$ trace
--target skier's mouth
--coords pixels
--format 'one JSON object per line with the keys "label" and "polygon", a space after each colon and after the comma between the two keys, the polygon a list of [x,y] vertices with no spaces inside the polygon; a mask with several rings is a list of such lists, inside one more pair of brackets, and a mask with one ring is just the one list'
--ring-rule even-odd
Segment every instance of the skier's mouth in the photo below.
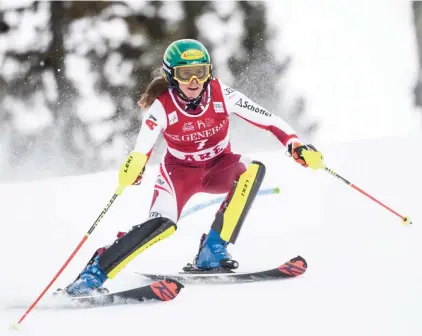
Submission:
{"label": "skier's mouth", "polygon": [[200,88],[198,87],[194,88],[187,88],[191,91],[196,91]]}

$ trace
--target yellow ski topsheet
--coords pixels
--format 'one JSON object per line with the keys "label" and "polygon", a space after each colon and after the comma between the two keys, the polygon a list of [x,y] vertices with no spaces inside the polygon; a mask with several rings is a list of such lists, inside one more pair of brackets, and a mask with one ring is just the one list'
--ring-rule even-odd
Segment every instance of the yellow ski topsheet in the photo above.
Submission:
{"label": "yellow ski topsheet", "polygon": [[224,213],[223,225],[222,230],[220,234],[221,238],[226,241],[230,241],[232,235],[236,227],[242,213],[244,209],[250,193],[252,185],[256,178],[259,168],[258,164],[252,163],[248,168],[240,177],[234,193],[230,202]]}

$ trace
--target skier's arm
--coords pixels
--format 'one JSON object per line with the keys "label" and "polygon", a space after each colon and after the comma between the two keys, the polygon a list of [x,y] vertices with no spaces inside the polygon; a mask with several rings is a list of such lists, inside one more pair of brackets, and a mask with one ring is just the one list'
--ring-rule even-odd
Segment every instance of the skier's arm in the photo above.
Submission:
{"label": "skier's arm", "polygon": [[160,134],[167,126],[167,116],[163,107],[160,101],[155,100],[146,113],[145,117],[143,119],[139,133],[133,151],[128,156],[122,165],[119,172],[119,176],[124,176],[131,175],[127,184],[140,184],[145,167],[149,159],[155,144]]}
{"label": "skier's arm", "polygon": [[250,123],[258,127],[271,132],[284,146],[288,146],[291,142],[300,140],[291,126],[278,116],[268,111],[242,93],[223,84],[221,84],[224,100],[229,113],[233,113]]}
{"label": "skier's arm", "polygon": [[138,152],[150,156],[153,148],[156,142],[158,137],[163,130],[167,128],[167,117],[164,108],[159,100],[155,100],[146,113],[145,118],[143,118],[142,124],[133,151]]}
{"label": "skier's arm", "polygon": [[313,145],[306,145],[300,140],[291,126],[278,116],[268,111],[242,93],[225,85],[220,82],[225,104],[229,113],[233,113],[250,123],[258,127],[271,132],[286,147],[289,154],[298,163],[305,167],[309,166],[314,169],[324,168],[323,157]]}

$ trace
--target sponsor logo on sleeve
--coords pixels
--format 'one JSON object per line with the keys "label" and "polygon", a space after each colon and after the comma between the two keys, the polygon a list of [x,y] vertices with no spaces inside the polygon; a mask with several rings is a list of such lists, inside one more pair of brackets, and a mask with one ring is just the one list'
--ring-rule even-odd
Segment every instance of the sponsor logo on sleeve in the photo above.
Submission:
{"label": "sponsor logo on sleeve", "polygon": [[249,103],[246,99],[244,102],[242,98],[241,98],[234,104],[243,108],[254,112],[258,114],[264,115],[271,118],[272,114],[265,110],[266,109],[261,108]]}
{"label": "sponsor logo on sleeve", "polygon": [[150,114],[146,120],[145,119],[145,124],[147,125],[150,130],[154,130],[156,126],[157,127],[158,126],[157,121],[157,120],[154,116]]}
{"label": "sponsor logo on sleeve", "polygon": [[227,95],[229,95],[235,92],[235,90],[229,87],[226,87],[224,90],[224,94]]}

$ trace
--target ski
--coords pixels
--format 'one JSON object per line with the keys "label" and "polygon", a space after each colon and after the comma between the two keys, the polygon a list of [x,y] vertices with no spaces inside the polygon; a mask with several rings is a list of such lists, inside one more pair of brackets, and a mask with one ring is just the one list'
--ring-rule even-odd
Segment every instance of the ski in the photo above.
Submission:
{"label": "ski", "polygon": [[112,293],[101,294],[89,296],[70,297],[66,295],[54,294],[60,302],[66,303],[70,303],[72,307],[97,307],[124,304],[132,304],[150,301],[169,301],[176,298],[184,286],[179,282],[172,279],[164,278],[152,283],[152,284]]}
{"label": "ski", "polygon": [[307,262],[303,257],[297,256],[284,263],[278,267],[261,271],[247,272],[237,272],[229,270],[223,272],[219,269],[215,271],[203,271],[197,270],[193,272],[182,272],[171,274],[165,274],[143,273],[135,272],[139,275],[155,281],[170,278],[185,284],[216,284],[229,283],[250,282],[285,279],[297,277],[306,272],[307,268]]}

